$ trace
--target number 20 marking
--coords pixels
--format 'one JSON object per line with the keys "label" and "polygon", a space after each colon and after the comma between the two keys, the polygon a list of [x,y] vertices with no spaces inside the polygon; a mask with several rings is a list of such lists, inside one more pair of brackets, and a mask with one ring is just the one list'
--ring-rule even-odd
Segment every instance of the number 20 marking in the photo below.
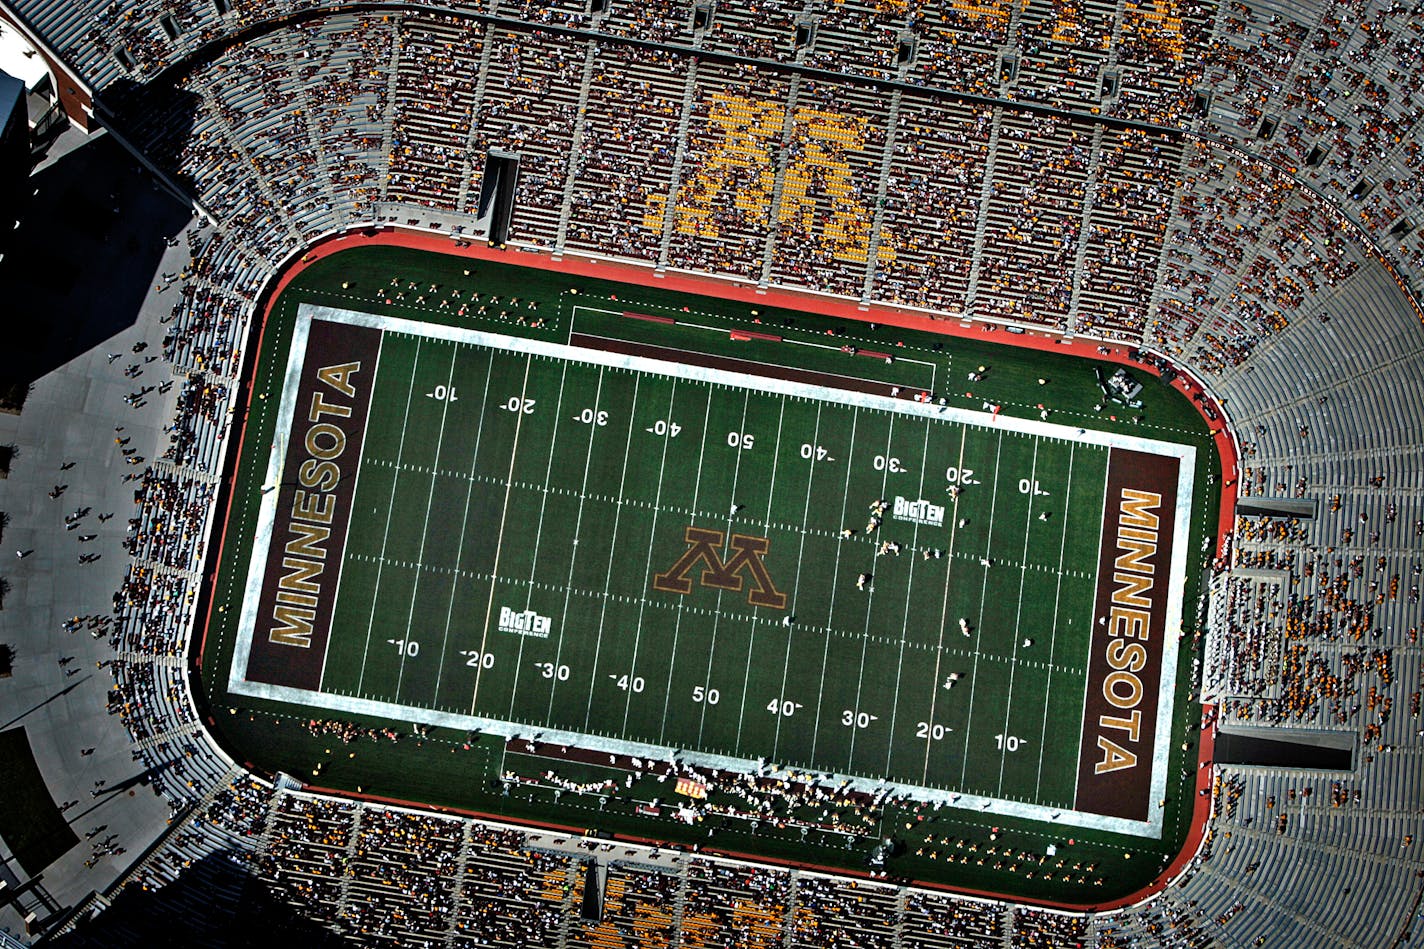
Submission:
{"label": "number 20 marking", "polygon": [[521,413],[527,415],[533,415],[536,400],[523,398],[516,396],[512,396],[501,406],[506,410],[515,413]]}

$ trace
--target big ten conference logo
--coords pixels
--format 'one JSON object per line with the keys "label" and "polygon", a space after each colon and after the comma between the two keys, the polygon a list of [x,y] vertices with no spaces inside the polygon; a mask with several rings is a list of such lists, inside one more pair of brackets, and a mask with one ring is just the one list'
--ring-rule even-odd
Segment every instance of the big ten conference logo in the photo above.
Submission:
{"label": "big ten conference logo", "polygon": [[747,593],[748,603],[785,610],[786,594],[777,591],[763,559],[769,550],[770,543],[767,538],[733,533],[727,545],[733,554],[724,561],[721,551],[725,536],[724,531],[688,526],[683,534],[688,548],[668,570],[654,575],[652,585],[658,591],[685,594],[690,593],[694,585],[688,575],[701,563],[702,567],[699,581],[702,586],[732,592],[741,592],[744,586],[744,573],[750,580],[751,588]]}
{"label": "big ten conference logo", "polygon": [[921,499],[914,501],[910,501],[903,497],[897,496],[894,500],[892,514],[896,519],[909,521],[918,525],[939,527],[943,526],[945,510],[944,506],[936,505],[927,500]]}
{"label": "big ten conference logo", "polygon": [[550,633],[552,622],[550,617],[540,615],[532,610],[516,611],[506,606],[501,606],[498,621],[498,631],[547,639]]}

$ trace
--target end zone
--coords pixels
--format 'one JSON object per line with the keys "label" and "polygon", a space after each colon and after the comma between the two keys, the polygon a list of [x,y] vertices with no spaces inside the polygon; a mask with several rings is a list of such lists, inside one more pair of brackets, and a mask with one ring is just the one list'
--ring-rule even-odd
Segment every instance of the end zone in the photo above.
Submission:
{"label": "end zone", "polygon": [[1160,823],[1160,809],[1152,804],[1165,796],[1168,748],[1182,607],[1180,580],[1185,568],[1185,543],[1173,543],[1185,534],[1185,510],[1178,506],[1178,498],[1191,498],[1191,468],[1181,459],[1114,446],[1109,454],[1096,589],[1095,610],[1086,687],[1075,804],[1078,810],[1113,818]]}
{"label": "end zone", "polygon": [[263,491],[277,493],[275,503],[263,505],[259,516],[257,554],[252,560],[248,589],[260,589],[260,595],[244,602],[243,627],[253,632],[239,639],[232,674],[249,681],[314,691],[320,686],[354,492],[354,471],[359,464],[382,333],[377,329],[315,319],[299,322],[289,359],[284,397]]}

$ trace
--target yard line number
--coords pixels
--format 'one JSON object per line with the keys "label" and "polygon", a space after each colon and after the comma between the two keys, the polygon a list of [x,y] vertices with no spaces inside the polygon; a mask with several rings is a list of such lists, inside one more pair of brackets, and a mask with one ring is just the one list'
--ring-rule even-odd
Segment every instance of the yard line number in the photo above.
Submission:
{"label": "yard line number", "polygon": [[465,658],[465,666],[473,668],[490,669],[493,667],[495,660],[494,654],[490,652],[481,652],[477,650],[461,650],[459,654]]}
{"label": "yard line number", "polygon": [[865,712],[845,708],[842,712],[841,721],[842,725],[859,729],[867,728],[873,722],[878,720],[878,716]]}
{"label": "yard line number", "polygon": [[451,386],[442,385],[435,386],[432,392],[426,393],[426,397],[437,401],[452,402],[458,401],[458,396],[456,392],[456,387]]}

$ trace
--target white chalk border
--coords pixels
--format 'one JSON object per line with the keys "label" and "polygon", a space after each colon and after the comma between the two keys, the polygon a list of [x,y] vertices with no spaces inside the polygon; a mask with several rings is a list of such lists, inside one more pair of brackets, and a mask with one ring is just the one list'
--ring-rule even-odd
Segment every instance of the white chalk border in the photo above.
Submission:
{"label": "white chalk border", "polygon": [[[1185,574],[1197,448],[1192,446],[1053,423],[837,389],[748,374],[673,363],[543,341],[301,303],[292,338],[272,450],[263,485],[280,484],[311,321],[320,320],[648,374],[818,400],[991,429],[1003,429],[1097,446],[1121,448],[1177,458],[1179,467],[1169,591],[1166,607],[1156,735],[1153,748],[1150,801],[1161,802],[1166,796]],[[579,746],[610,753],[663,760],[672,755],[700,767],[749,772],[758,770],[754,760],[599,737],[496,720],[249,681],[243,678],[256,625],[256,614],[276,513],[278,491],[262,496],[228,685],[231,693],[327,710],[456,729]],[[919,800],[968,810],[1155,839],[1163,833],[1163,807],[1152,807],[1149,820],[1136,821],[1041,805],[827,772],[822,779],[872,793],[887,790]]]}

